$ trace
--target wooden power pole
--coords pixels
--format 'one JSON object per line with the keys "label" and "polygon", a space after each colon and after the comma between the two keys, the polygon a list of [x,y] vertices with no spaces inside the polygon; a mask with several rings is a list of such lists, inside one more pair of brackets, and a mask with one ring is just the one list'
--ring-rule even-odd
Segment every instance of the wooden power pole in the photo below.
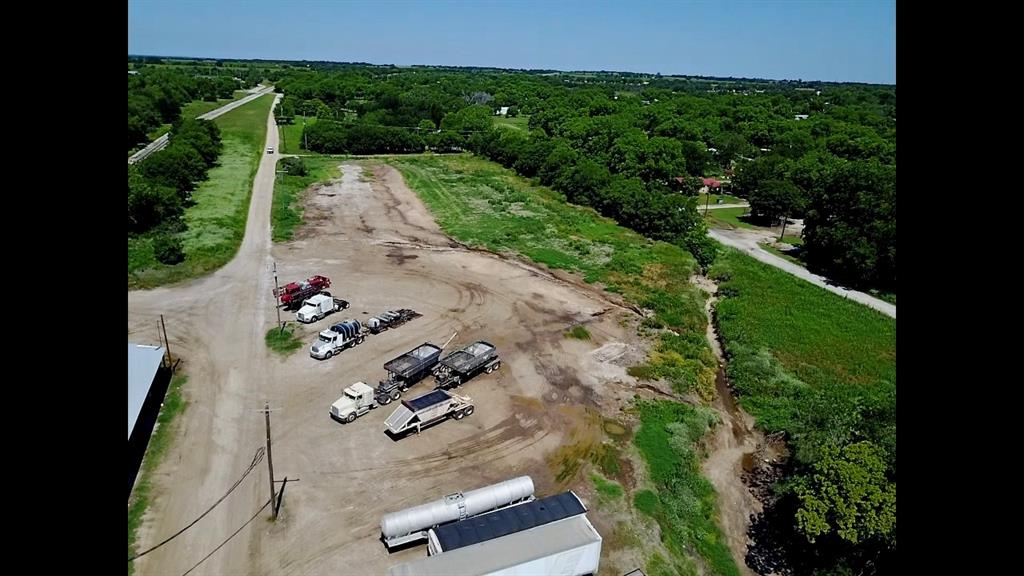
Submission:
{"label": "wooden power pole", "polygon": [[273,263],[273,271],[275,283],[275,300],[276,306],[275,306],[277,313],[277,318],[279,329],[283,331],[283,324],[281,323],[280,310],[280,297],[278,281],[278,277],[276,267],[276,260]]}
{"label": "wooden power pole", "polygon": [[270,413],[269,402],[265,402],[265,407],[263,411],[265,415],[266,431],[266,452],[268,464],[270,493],[272,513],[272,519],[276,520],[278,515],[278,511],[275,501],[274,476],[272,462],[271,442]]}
{"label": "wooden power pole", "polygon": [[173,360],[171,354],[169,350],[169,341],[167,337],[166,328],[163,315],[161,313],[160,318],[161,326],[163,333],[164,344],[167,358],[169,364],[173,364]]}

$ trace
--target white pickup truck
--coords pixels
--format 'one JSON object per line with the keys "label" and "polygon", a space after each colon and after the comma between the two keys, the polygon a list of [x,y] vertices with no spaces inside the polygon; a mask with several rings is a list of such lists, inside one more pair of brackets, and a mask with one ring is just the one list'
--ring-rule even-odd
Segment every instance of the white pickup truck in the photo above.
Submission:
{"label": "white pickup truck", "polygon": [[308,323],[315,322],[334,312],[349,308],[349,302],[323,294],[317,294],[307,299],[296,313],[296,318],[299,322]]}

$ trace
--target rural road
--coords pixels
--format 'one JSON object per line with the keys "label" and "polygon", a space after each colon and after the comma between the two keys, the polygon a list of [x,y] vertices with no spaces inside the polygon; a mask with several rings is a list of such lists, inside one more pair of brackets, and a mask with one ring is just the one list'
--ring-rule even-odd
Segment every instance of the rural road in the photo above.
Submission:
{"label": "rural road", "polygon": [[769,264],[845,298],[858,302],[874,309],[892,318],[896,318],[896,306],[865,293],[840,287],[829,283],[825,277],[813,273],[802,267],[792,263],[763,249],[758,243],[775,236],[764,232],[739,229],[709,229],[709,235],[716,240],[726,245],[737,249],[760,261]]}
{"label": "rural road", "polygon": [[[274,87],[262,87],[253,92],[249,95],[206,113],[197,117],[198,119],[211,120],[239,107],[263,95],[272,91]],[[128,158],[128,164],[134,164],[144,159],[155,152],[164,149],[169,143],[169,139],[168,134],[164,134],[139,151]]]}
{"label": "rural road", "polygon": [[[215,273],[183,285],[128,292],[129,339],[151,337],[153,323],[163,313],[168,317],[167,327],[175,355],[186,359],[190,383],[186,416],[182,424],[187,444],[165,468],[182,472],[175,482],[181,489],[167,490],[154,501],[146,515],[151,519],[139,533],[140,551],[199,516],[247,468],[255,450],[263,444],[263,420],[253,417],[266,399],[275,400],[268,377],[268,361],[263,342],[266,318],[273,317],[273,301],[267,297],[273,287],[270,271],[270,213],[277,154],[262,154],[254,182],[244,238],[236,258]],[[136,560],[136,574],[183,573],[226,538],[270,496],[265,474],[255,474],[255,482],[251,479],[219,506],[217,512],[176,539],[175,543]],[[229,546],[203,564],[196,574],[227,574],[245,562],[246,546]],[[272,111],[267,118],[266,146],[278,146],[278,133]]]}
{"label": "rural road", "polygon": [[746,203],[734,203],[732,204],[720,204],[708,205],[706,206],[698,204],[698,210],[702,210],[706,208],[712,210],[718,209],[735,208],[746,208],[750,205]]}

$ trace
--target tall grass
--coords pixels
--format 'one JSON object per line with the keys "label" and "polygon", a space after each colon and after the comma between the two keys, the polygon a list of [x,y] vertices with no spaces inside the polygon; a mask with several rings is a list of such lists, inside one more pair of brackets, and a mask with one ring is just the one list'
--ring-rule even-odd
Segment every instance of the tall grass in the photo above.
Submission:
{"label": "tall grass", "polygon": [[277,174],[275,181],[272,211],[271,216],[272,238],[273,242],[285,242],[292,239],[295,229],[302,224],[302,193],[315,183],[327,181],[340,176],[340,160],[327,157],[308,157],[303,159],[308,171],[306,176],[295,176],[282,173]]}
{"label": "tall grass", "polygon": [[153,255],[151,240],[147,238],[128,239],[128,288],[147,288],[180,281],[206,274],[226,264],[238,250],[244,235],[254,177],[264,150],[267,118],[273,101],[273,95],[264,95],[214,120],[220,128],[224,148],[217,167],[210,170],[208,180],[202,182],[193,194],[194,205],[186,209],[184,217],[188,229],[180,234],[186,256],[185,261],[172,266],[159,263]]}

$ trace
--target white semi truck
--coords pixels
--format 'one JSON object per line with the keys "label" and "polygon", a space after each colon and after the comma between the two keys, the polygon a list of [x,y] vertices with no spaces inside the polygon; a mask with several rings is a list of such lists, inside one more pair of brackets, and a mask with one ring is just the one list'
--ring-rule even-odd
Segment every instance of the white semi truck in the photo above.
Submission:
{"label": "white semi truck", "polygon": [[313,296],[307,299],[296,313],[296,318],[298,322],[309,323],[318,321],[330,314],[345,309],[349,308],[349,302],[322,293]]}
{"label": "white semi truck", "polygon": [[344,389],[342,397],[332,404],[330,411],[331,417],[341,422],[350,423],[363,414],[375,408],[377,404],[374,398],[375,392],[374,388],[363,382],[357,382]]}
{"label": "white semi truck", "polygon": [[320,331],[317,339],[312,344],[310,350],[311,357],[318,359],[328,359],[338,352],[361,343],[365,340],[365,335],[362,331],[362,327],[358,320],[348,320],[331,326],[329,330]]}

